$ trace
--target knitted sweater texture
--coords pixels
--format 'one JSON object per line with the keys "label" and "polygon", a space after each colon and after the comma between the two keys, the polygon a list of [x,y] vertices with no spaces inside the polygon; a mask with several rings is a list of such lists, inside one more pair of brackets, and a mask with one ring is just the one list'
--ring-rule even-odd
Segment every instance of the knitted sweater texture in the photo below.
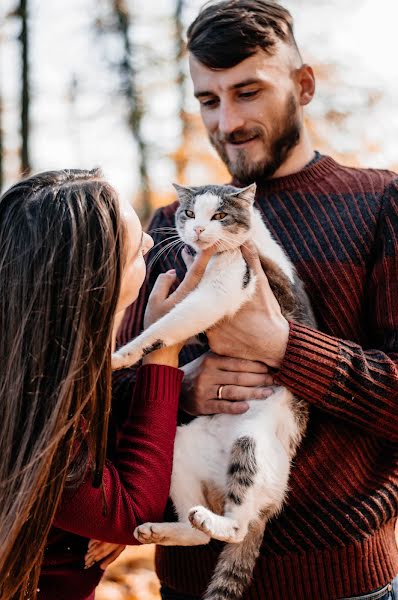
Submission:
{"label": "knitted sweater texture", "polygon": [[176,426],[178,400],[183,373],[175,368],[159,365],[147,365],[138,369],[136,384],[132,384],[132,373],[127,370],[116,373],[114,379],[112,414],[115,435],[109,437],[108,454],[112,459],[106,462],[103,478],[103,484],[108,513],[103,512],[103,495],[101,489],[93,487],[91,470],[78,489],[65,492],[48,539],[39,585],[38,600],[90,600],[94,598],[94,591],[103,573],[98,564],[84,570],[84,558],[90,538],[121,544],[137,544],[133,534],[136,526],[148,520],[159,521],[162,517],[169,491],[172,461],[172,455]]}
{"label": "knitted sweater texture", "polygon": [[[307,433],[295,459],[291,474],[288,499],[281,514],[268,524],[250,588],[244,600],[286,599],[303,600],[330,600],[360,594],[384,585],[398,573],[398,553],[393,532],[398,508],[398,181],[395,174],[386,171],[346,168],[329,157],[322,156],[318,161],[294,175],[258,183],[256,205],[273,235],[285,249],[305,284],[317,318],[319,330],[291,322],[287,352],[276,380],[310,403],[310,419]],[[178,591],[200,596],[209,582],[222,544],[213,540],[208,546],[189,548],[158,547],[157,570],[163,584]],[[172,253],[163,255],[152,270],[140,298],[125,317],[121,340],[126,341],[137,333],[148,294],[158,273],[174,267],[181,279],[184,269],[180,257]],[[156,211],[150,229],[173,226],[177,204]],[[188,346],[181,356],[185,364],[197,356],[198,348]],[[155,244],[163,238],[158,229],[154,234]]]}

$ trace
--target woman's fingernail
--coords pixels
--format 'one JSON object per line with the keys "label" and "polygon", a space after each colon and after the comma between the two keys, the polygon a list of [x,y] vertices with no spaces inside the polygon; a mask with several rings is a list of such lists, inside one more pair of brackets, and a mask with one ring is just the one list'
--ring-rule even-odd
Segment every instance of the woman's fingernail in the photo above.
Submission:
{"label": "woman's fingernail", "polygon": [[174,269],[172,269],[166,272],[168,273],[166,274],[170,275],[174,275],[176,274],[176,270]]}

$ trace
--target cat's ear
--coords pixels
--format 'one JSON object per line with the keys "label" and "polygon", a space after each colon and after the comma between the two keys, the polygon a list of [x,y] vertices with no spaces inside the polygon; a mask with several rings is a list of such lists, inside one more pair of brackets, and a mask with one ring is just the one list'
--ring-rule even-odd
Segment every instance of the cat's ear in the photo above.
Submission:
{"label": "cat's ear", "polygon": [[177,192],[178,198],[179,201],[182,202],[190,200],[194,196],[194,192],[195,193],[193,189],[186,186],[183,186],[176,183],[172,183],[173,186]]}
{"label": "cat's ear", "polygon": [[256,187],[257,189],[256,183],[254,183],[244,188],[242,188],[233,193],[228,195],[235,198],[238,198],[246,202],[251,205],[254,203],[255,196],[256,192]]}

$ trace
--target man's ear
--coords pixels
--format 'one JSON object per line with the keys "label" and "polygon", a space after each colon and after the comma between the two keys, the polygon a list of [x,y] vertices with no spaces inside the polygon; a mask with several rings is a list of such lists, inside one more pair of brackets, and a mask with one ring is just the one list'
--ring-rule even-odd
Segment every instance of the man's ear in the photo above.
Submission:
{"label": "man's ear", "polygon": [[182,202],[190,200],[194,195],[195,192],[193,188],[188,188],[190,187],[180,185],[176,183],[172,183],[173,186],[177,192],[177,196],[179,201]]}
{"label": "man's ear", "polygon": [[315,76],[312,67],[304,63],[297,71],[296,77],[299,88],[299,102],[302,107],[310,103],[315,93]]}
{"label": "man's ear", "polygon": [[238,198],[246,202],[251,205],[254,203],[256,191],[257,188],[256,183],[253,183],[248,186],[244,188],[239,189],[231,194],[227,194],[231,197]]}

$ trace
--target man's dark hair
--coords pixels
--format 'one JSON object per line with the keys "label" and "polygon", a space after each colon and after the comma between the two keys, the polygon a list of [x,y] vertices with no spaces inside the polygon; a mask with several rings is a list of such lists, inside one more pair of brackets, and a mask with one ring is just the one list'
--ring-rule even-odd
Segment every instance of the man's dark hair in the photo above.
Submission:
{"label": "man's dark hair", "polygon": [[260,48],[270,54],[274,52],[275,43],[280,40],[292,46],[299,54],[293,33],[293,19],[289,11],[271,0],[223,0],[208,4],[202,9],[187,31],[188,49],[198,61],[207,67],[213,69],[221,69],[233,67],[254,54]]}

